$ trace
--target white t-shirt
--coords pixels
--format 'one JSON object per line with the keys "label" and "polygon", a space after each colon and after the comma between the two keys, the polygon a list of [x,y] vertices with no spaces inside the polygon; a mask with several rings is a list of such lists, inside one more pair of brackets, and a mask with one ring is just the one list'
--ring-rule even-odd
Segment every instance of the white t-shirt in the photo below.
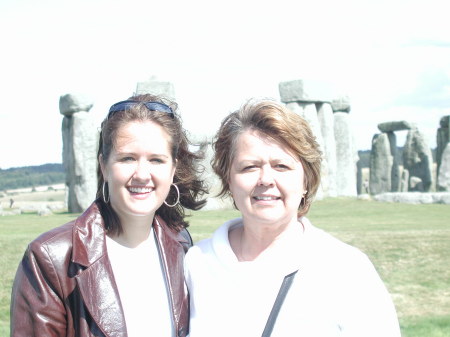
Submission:
{"label": "white t-shirt", "polygon": [[189,250],[185,259],[185,273],[191,301],[190,337],[228,336],[239,337],[260,337],[263,331],[284,276],[298,269],[296,276],[284,302],[273,330],[272,337],[298,336],[319,337],[337,336],[342,337],[401,337],[396,313],[391,299],[385,287],[367,256],[356,249],[338,240],[311,225],[307,218],[302,218],[298,226],[292,226],[278,239],[276,244],[252,262],[239,262],[229,245],[228,232],[232,227],[242,226],[242,219],[234,219],[222,225],[210,239],[203,240]]}
{"label": "white t-shirt", "polygon": [[128,337],[161,336],[172,336],[173,327],[171,319],[171,313],[168,300],[168,293],[166,288],[165,279],[163,275],[159,255],[154,236],[152,231],[148,238],[138,246],[134,248],[125,247],[108,237],[106,240],[107,244],[108,256],[111,263],[116,283],[118,288],[127,327]]}

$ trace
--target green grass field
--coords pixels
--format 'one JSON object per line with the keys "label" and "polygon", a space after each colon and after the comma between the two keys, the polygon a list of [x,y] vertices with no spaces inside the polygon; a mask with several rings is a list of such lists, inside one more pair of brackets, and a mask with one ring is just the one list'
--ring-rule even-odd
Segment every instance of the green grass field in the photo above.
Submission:
{"label": "green grass field", "polygon": [[[344,241],[359,248],[369,255],[389,289],[397,308],[403,337],[439,337],[450,336],[450,205],[422,205],[392,204],[337,198],[314,202],[308,217],[316,226],[322,228]],[[41,218],[33,213],[14,216],[0,217],[0,248],[2,253],[0,259],[1,274],[0,279],[0,336],[9,335],[9,307],[11,286],[16,269],[28,242],[42,232],[73,219],[77,214],[57,214]],[[189,218],[190,228],[194,241],[207,237],[224,221],[239,215],[238,211],[210,211],[196,212]]]}

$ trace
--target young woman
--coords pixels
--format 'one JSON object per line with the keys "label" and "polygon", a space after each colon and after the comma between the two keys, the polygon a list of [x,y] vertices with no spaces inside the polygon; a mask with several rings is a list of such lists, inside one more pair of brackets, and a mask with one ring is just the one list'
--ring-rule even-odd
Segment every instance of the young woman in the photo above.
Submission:
{"label": "young woman", "polygon": [[30,243],[19,266],[13,286],[11,309],[11,336],[112,336],[187,336],[189,322],[188,297],[183,274],[183,260],[185,252],[191,244],[190,234],[185,230],[184,209],[200,209],[206,201],[198,199],[205,191],[202,181],[198,179],[195,163],[198,157],[189,151],[187,139],[176,111],[176,104],[152,95],[139,95],[113,105],[102,123],[99,146],[97,198],[89,208],[74,221],[45,233]]}

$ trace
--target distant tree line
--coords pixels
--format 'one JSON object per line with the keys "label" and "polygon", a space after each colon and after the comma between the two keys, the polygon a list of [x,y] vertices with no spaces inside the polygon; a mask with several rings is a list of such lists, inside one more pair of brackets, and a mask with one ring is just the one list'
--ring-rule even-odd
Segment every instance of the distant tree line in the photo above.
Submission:
{"label": "distant tree line", "polygon": [[0,191],[21,188],[34,187],[44,185],[60,184],[65,182],[65,173],[62,164],[55,164],[51,163],[37,166],[31,166],[10,168],[4,170],[0,169]]}

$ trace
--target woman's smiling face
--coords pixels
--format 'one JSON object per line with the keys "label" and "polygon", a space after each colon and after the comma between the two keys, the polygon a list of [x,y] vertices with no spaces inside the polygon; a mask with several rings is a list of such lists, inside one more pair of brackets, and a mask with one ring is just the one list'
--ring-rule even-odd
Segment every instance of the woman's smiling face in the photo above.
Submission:
{"label": "woman's smiling face", "polygon": [[133,221],[133,217],[147,217],[151,220],[158,208],[162,205],[169,192],[175,171],[175,167],[170,148],[170,138],[166,131],[159,125],[150,121],[142,122],[134,121],[119,128],[114,146],[107,161],[100,160],[104,179],[108,184],[111,205],[119,217],[122,224]]}
{"label": "woman's smiling face", "polygon": [[245,223],[269,225],[282,225],[297,220],[297,211],[304,192],[304,171],[301,162],[292,155],[285,146],[269,138],[260,132],[248,129],[237,138],[235,155],[231,165],[229,185],[235,204],[242,214]]}

